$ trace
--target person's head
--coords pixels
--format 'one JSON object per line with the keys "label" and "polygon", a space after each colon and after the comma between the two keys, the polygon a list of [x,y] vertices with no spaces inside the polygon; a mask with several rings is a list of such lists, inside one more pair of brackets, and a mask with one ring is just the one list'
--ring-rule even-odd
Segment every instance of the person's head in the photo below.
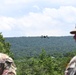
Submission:
{"label": "person's head", "polygon": [[[1,53],[0,54],[0,75],[12,75],[16,75],[16,67],[12,58],[5,54]],[[2,73],[3,73],[4,74],[2,74]],[[6,73],[8,74],[5,74]]]}

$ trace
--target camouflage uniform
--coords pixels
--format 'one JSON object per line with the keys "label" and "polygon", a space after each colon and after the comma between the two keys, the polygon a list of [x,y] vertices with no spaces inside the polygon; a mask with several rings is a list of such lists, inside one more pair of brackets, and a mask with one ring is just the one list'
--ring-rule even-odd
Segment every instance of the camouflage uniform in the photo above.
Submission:
{"label": "camouflage uniform", "polygon": [[0,54],[0,75],[16,75],[16,67],[12,58],[5,54],[1,53]]}
{"label": "camouflage uniform", "polygon": [[65,73],[65,75],[76,75],[76,56],[74,56],[71,60],[66,68]]}

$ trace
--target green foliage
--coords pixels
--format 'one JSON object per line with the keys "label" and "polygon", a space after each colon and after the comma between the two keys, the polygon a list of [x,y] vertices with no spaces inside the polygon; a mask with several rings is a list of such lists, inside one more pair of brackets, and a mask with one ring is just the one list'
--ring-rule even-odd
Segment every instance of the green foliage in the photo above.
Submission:
{"label": "green foliage", "polygon": [[8,56],[13,56],[13,55],[10,51],[10,44],[7,42],[5,40],[1,32],[0,35],[0,53],[4,53],[10,55]]}
{"label": "green foliage", "polygon": [[66,36],[62,37],[51,37],[47,38],[35,37],[14,37],[8,38],[10,37],[4,39],[11,44],[11,50],[15,55],[16,53],[15,57],[17,58],[22,57],[28,56],[26,57],[37,56],[41,53],[41,52],[43,48],[46,52],[47,53],[50,55],[54,56],[55,57],[58,55],[56,54],[61,55],[58,57],[62,57],[63,55],[64,54],[68,52],[70,52],[75,51],[76,47],[76,43],[71,36]]}
{"label": "green foliage", "polygon": [[68,64],[69,60],[69,58],[67,57],[61,57],[60,59],[58,55],[56,58],[51,56],[48,56],[44,50],[42,50],[41,54],[37,57],[23,58],[18,60],[18,59],[15,61],[17,66],[17,70],[18,68],[17,73],[19,75],[64,75],[65,67],[66,69],[66,64]]}

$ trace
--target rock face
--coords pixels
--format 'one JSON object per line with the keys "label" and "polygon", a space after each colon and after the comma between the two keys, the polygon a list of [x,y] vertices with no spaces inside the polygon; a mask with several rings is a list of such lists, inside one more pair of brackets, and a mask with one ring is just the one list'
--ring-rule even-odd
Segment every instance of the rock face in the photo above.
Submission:
{"label": "rock face", "polygon": [[16,75],[16,69],[17,69],[12,58],[5,54],[1,53],[0,54],[0,75]]}

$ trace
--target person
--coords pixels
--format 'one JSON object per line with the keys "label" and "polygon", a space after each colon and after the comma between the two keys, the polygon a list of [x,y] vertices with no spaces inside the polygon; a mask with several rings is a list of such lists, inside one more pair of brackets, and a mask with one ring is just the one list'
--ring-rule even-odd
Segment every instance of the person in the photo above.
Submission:
{"label": "person", "polygon": [[3,53],[0,53],[0,75],[16,75],[16,71],[17,69],[14,62],[12,58],[7,55]]}
{"label": "person", "polygon": [[65,71],[65,75],[76,75],[76,56],[74,56],[70,61],[68,64],[68,66],[67,66]]}
{"label": "person", "polygon": [[76,33],[73,38],[75,39],[76,42]]}

